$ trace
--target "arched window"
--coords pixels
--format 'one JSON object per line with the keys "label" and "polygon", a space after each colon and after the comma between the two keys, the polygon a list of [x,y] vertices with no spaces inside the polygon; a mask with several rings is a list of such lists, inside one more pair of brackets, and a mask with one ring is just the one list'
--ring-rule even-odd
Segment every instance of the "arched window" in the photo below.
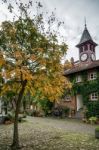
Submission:
{"label": "arched window", "polygon": [[95,46],[93,46],[93,52],[95,52]]}
{"label": "arched window", "polygon": [[85,46],[85,51],[89,50],[88,49],[88,46],[86,44]]}
{"label": "arched window", "polygon": [[91,51],[93,51],[93,45],[91,45]]}
{"label": "arched window", "polygon": [[88,49],[89,51],[90,49],[90,44],[87,45]]}

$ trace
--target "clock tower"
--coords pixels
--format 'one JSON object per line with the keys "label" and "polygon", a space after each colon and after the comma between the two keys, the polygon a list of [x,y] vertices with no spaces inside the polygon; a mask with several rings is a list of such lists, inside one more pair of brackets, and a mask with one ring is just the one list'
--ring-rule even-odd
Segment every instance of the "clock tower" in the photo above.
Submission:
{"label": "clock tower", "polygon": [[96,59],[95,47],[98,45],[93,41],[93,40],[87,28],[86,24],[85,22],[85,27],[83,32],[82,35],[80,42],[75,46],[78,48],[79,48],[79,61],[82,62],[86,62],[87,61],[88,62],[97,60]]}

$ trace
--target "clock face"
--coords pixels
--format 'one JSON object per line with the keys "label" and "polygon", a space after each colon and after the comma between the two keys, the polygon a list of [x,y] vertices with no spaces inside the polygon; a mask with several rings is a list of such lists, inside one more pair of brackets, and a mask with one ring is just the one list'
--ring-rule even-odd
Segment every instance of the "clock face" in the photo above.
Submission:
{"label": "clock face", "polygon": [[95,55],[93,54],[91,54],[91,58],[94,62],[95,59]]}
{"label": "clock face", "polygon": [[87,60],[88,56],[87,54],[82,54],[81,57],[82,62],[83,61]]}

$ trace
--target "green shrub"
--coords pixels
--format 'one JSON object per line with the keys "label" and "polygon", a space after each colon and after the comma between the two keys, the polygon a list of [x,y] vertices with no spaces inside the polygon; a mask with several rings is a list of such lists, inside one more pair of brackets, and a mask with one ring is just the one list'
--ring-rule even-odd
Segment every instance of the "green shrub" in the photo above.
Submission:
{"label": "green shrub", "polygon": [[9,116],[5,116],[4,118],[4,122],[9,121],[10,121],[10,120]]}
{"label": "green shrub", "polygon": [[23,115],[23,118],[26,118],[27,116],[25,112]]}
{"label": "green shrub", "polygon": [[14,113],[9,112],[6,117],[5,120],[14,121],[15,115]]}
{"label": "green shrub", "polygon": [[66,115],[64,116],[68,116],[70,111],[70,108],[69,107],[65,107],[63,110],[63,113]]}
{"label": "green shrub", "polygon": [[88,111],[86,111],[85,114],[85,118],[89,119],[91,116],[90,112]]}
{"label": "green shrub", "polygon": [[90,116],[89,120],[91,124],[96,123],[97,119],[97,117],[93,117],[95,116],[91,117]]}
{"label": "green shrub", "polygon": [[94,116],[99,118],[99,102],[98,101],[96,102],[90,102],[87,104],[88,114],[87,112],[88,116],[89,117],[90,117]]}
{"label": "green shrub", "polygon": [[21,122],[22,121],[22,117],[18,117],[18,121]]}
{"label": "green shrub", "polygon": [[99,126],[95,128],[95,131],[99,131]]}

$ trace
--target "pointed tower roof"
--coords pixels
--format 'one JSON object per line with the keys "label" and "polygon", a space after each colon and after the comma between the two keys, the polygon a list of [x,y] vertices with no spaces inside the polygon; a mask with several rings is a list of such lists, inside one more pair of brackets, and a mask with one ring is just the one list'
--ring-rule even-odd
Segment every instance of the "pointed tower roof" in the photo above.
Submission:
{"label": "pointed tower roof", "polygon": [[81,37],[80,42],[75,46],[78,47],[84,43],[88,41],[89,41],[95,45],[96,47],[97,45],[93,40],[87,28],[87,27],[85,22],[85,27]]}

